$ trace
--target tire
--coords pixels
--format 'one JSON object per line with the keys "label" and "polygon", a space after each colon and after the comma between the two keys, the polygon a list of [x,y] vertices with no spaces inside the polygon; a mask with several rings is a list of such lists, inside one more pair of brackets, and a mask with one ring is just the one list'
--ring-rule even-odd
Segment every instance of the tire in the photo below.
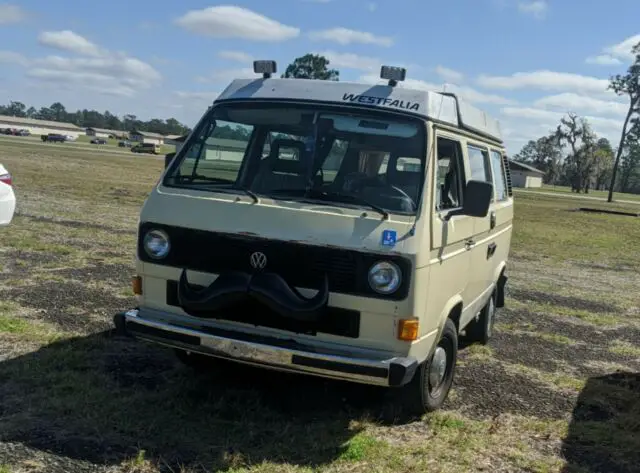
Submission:
{"label": "tire", "polygon": [[[421,417],[423,414],[439,410],[446,400],[453,382],[457,360],[458,344],[457,328],[451,319],[447,319],[443,332],[431,357],[420,365],[410,383],[401,388],[401,395],[399,400],[403,418]],[[434,386],[434,378],[439,378],[438,384]]]}
{"label": "tire", "polygon": [[482,309],[480,313],[479,319],[471,322],[466,330],[466,334],[465,341],[469,343],[478,343],[484,345],[488,344],[493,335],[496,316],[496,297],[497,293],[494,291],[486,304]]}

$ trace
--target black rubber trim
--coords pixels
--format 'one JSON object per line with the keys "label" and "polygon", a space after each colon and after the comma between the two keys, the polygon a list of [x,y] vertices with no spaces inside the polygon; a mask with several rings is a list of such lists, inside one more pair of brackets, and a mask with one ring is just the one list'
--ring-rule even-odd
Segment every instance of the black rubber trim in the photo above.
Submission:
{"label": "black rubber trim", "polygon": [[418,364],[417,360],[413,358],[405,358],[403,359],[397,360],[391,363],[389,371],[389,385],[395,387],[403,386],[409,383],[413,378],[417,370]]}
{"label": "black rubber trim", "polygon": [[497,288],[496,307],[501,308],[505,306],[505,289],[508,278],[504,273],[498,278]]}

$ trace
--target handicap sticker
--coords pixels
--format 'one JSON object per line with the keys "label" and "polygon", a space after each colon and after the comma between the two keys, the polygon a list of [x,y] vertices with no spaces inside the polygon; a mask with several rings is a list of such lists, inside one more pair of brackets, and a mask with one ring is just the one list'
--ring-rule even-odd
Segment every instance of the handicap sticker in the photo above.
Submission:
{"label": "handicap sticker", "polygon": [[382,234],[382,245],[385,246],[393,246],[396,244],[397,236],[397,232],[394,230],[384,230]]}

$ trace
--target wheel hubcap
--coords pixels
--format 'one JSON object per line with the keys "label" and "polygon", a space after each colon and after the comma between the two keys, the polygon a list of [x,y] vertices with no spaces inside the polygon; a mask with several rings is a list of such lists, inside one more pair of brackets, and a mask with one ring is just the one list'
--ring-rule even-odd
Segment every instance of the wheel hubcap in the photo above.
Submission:
{"label": "wheel hubcap", "polygon": [[443,381],[445,377],[447,365],[447,357],[446,350],[442,347],[438,346],[435,351],[433,357],[430,368],[429,377],[429,382],[433,391],[437,390]]}

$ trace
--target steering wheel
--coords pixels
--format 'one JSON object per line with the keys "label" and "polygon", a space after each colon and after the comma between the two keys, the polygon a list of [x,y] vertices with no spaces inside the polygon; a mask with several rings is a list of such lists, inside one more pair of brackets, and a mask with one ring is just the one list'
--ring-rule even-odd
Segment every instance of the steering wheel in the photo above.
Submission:
{"label": "steering wheel", "polygon": [[352,190],[356,192],[360,191],[365,187],[380,187],[392,189],[394,191],[399,194],[410,202],[413,208],[417,207],[416,206],[414,199],[409,196],[405,191],[398,187],[387,183],[383,181],[377,177],[363,177],[363,178],[352,181]]}

